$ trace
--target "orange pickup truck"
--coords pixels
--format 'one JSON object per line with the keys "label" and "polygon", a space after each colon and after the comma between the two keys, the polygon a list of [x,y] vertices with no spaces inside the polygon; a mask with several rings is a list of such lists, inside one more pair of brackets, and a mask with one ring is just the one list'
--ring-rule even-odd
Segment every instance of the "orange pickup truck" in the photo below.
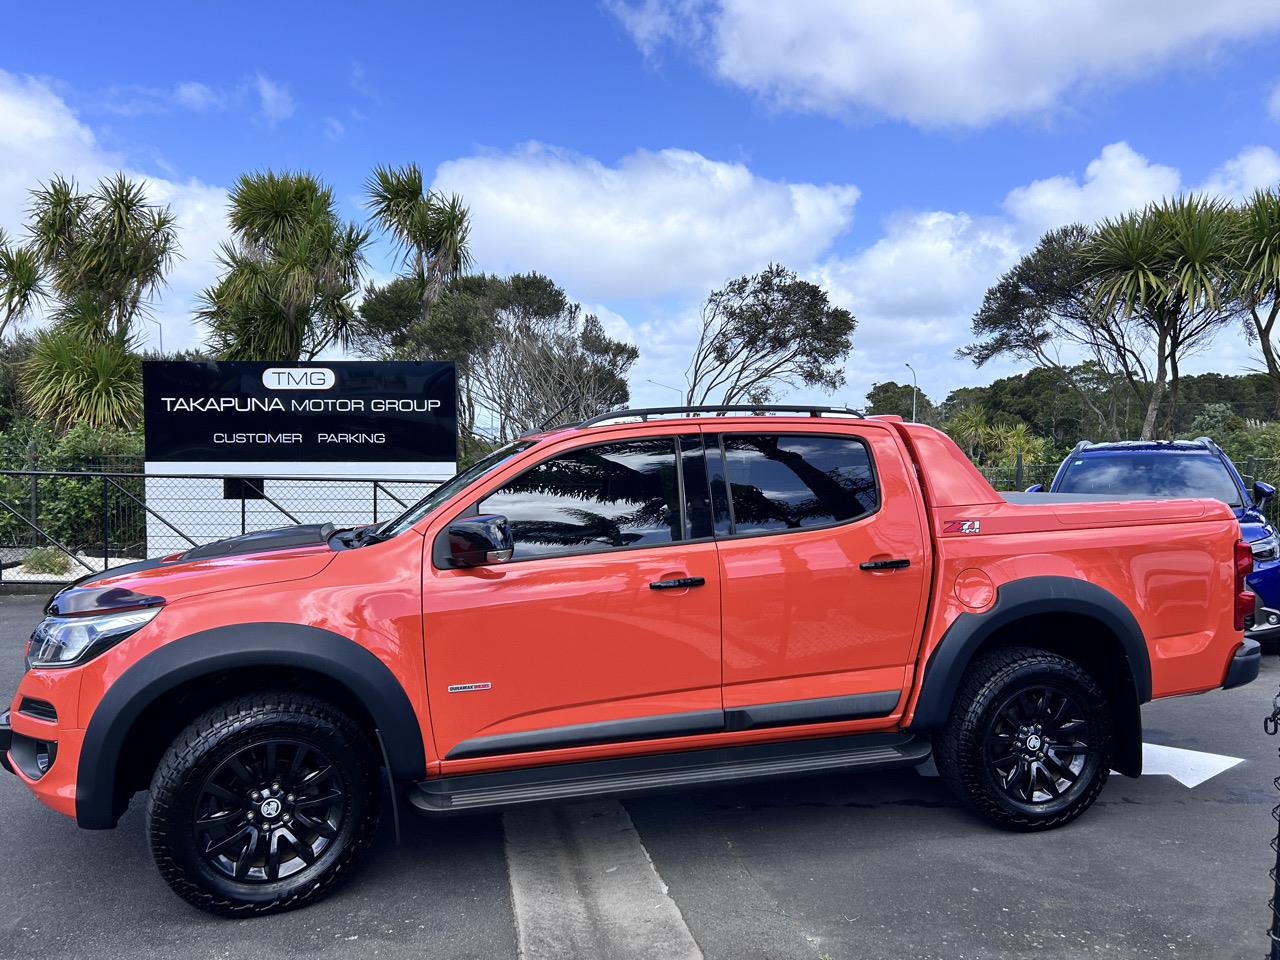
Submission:
{"label": "orange pickup truck", "polygon": [[27,646],[27,671],[0,725],[0,761],[41,800],[89,829],[113,828],[135,792],[147,790],[148,835],[159,870],[177,893],[207,911],[237,915],[285,910],[322,896],[368,844],[384,803],[437,815],[539,802],[781,776],[918,764],[930,758],[970,808],[1001,827],[1031,831],[1066,824],[1093,804],[1112,769],[1134,777],[1141,769],[1141,704],[1153,698],[1240,686],[1257,677],[1260,649],[1242,636],[1252,555],[1228,506],[1212,500],[1129,501],[997,493],[944,434],[925,426],[828,408],[718,407],[622,411],[525,437],[484,458],[390,522],[346,530],[319,524],[251,534],[87,577],[56,594]]}

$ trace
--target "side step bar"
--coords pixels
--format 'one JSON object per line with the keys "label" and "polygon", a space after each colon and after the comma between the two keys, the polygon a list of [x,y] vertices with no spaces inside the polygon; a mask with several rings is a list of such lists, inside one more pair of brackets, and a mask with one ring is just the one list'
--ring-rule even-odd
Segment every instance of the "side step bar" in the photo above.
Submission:
{"label": "side step bar", "polygon": [[929,738],[904,732],[768,743],[525,768],[513,770],[442,777],[417,783],[409,790],[408,801],[421,813],[438,814],[594,797],[629,794],[820,773],[840,770],[912,766],[923,762],[931,755]]}

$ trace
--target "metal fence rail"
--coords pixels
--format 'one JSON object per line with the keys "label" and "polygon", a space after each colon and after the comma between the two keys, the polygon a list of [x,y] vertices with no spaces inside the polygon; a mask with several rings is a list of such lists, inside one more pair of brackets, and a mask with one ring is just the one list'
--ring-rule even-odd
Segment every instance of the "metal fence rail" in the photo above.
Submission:
{"label": "metal fence rail", "polygon": [[359,477],[236,477],[219,474],[187,475],[76,471],[0,470],[0,580],[63,580],[140,559],[162,556],[235,534],[285,525],[330,522],[343,527],[375,522],[394,517],[434,488],[443,478],[408,480]]}

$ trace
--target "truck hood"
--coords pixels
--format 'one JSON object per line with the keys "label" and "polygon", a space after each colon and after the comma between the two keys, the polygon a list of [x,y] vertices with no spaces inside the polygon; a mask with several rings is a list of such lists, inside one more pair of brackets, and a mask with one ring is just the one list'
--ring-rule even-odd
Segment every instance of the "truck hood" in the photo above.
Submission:
{"label": "truck hood", "polygon": [[145,606],[227,589],[305,579],[321,572],[336,556],[328,543],[334,532],[332,524],[289,527],[251,533],[206,544],[164,558],[141,561],[86,576],[53,595],[48,610],[56,614],[76,614],[132,606]]}

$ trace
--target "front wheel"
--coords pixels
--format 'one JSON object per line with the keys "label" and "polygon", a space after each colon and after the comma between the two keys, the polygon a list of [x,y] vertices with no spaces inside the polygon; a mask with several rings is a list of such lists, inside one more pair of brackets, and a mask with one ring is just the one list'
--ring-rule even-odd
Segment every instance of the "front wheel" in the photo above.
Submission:
{"label": "front wheel", "polygon": [[1024,831],[1049,829],[1070,822],[1091,806],[1106,783],[1110,767],[1112,720],[1106,697],[1096,680],[1075,661],[1033,648],[1005,648],[981,657],[969,668],[956,698],[948,726],[934,742],[938,767],[959,797],[975,812],[999,826]]}
{"label": "front wheel", "polygon": [[373,835],[378,817],[376,748],[350,718],[323,701],[287,692],[243,696],[206,712],[185,729],[163,757],[153,778],[147,812],[152,854],[163,877],[177,894],[203,910],[224,915],[264,914],[294,908],[318,899],[344,876]]}

